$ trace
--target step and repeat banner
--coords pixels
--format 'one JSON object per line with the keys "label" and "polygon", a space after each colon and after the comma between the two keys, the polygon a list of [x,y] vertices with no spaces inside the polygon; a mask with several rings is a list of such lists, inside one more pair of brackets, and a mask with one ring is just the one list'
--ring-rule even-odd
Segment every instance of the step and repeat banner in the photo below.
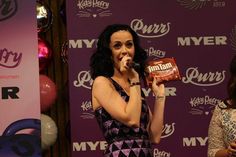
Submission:
{"label": "step and repeat banner", "polygon": [[36,10],[36,2],[31,0],[0,0],[0,157],[17,157],[21,156],[34,157],[41,157],[40,130],[40,111],[39,76],[38,49],[37,31]]}
{"label": "step and repeat banner", "polygon": [[[140,37],[142,46],[144,47],[150,59],[155,58],[174,57],[179,68],[182,80],[166,83],[166,90],[167,96],[165,114],[165,120],[162,133],[162,139],[160,144],[154,146],[154,157],[180,157],[184,156],[199,157],[207,157],[208,132],[208,127],[212,112],[216,104],[227,96],[226,91],[226,85],[229,78],[228,66],[231,59],[236,53],[236,0],[153,0],[145,1],[127,0],[123,2],[116,0],[67,0],[67,29],[69,46],[68,50],[69,64],[69,82],[71,134],[72,157],[87,156],[91,156],[101,157],[106,145],[105,141],[94,117],[91,104],[91,86],[93,81],[91,78],[89,70],[89,59],[91,55],[95,50],[98,36],[108,24],[119,23],[129,24],[137,33]],[[153,101],[153,96],[149,88],[142,88],[147,100],[152,108]]]}

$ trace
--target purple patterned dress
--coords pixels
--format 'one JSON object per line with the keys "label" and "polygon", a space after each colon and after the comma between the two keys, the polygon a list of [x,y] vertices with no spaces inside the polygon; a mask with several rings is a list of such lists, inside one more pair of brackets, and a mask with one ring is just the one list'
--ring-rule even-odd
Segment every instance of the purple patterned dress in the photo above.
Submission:
{"label": "purple patterned dress", "polygon": [[[147,125],[149,120],[149,112],[148,107],[144,100],[142,100],[142,109],[140,123],[140,127],[138,128],[131,128],[112,118],[110,115],[104,108],[100,107],[99,108],[95,110],[95,115],[97,119],[99,125],[108,144],[107,148],[104,152],[104,156],[107,157],[152,157],[152,152],[153,152],[151,144],[149,140],[149,135],[146,129],[147,129]],[[116,89],[120,94],[123,99],[127,102],[129,99],[129,97],[120,86],[120,85],[113,80],[111,79],[112,82]]]}

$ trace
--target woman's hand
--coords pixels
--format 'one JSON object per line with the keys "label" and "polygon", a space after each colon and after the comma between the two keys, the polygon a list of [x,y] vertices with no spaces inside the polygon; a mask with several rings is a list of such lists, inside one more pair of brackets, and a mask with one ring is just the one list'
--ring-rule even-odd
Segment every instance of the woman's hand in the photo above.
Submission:
{"label": "woman's hand", "polygon": [[154,93],[156,97],[165,97],[165,87],[163,83],[161,83],[161,79],[154,77],[152,84],[152,90]]}
{"label": "woman's hand", "polygon": [[121,72],[125,72],[129,70],[130,69],[129,65],[129,61],[130,63],[132,59],[129,55],[127,55],[123,56],[123,57],[120,61],[120,70]]}
{"label": "woman's hand", "polygon": [[131,82],[134,81],[136,82],[139,81],[139,74],[135,71],[133,67],[130,66],[131,61],[132,63],[132,59],[129,55],[125,55],[121,60],[120,65],[120,71],[123,73],[127,73],[128,77]]}

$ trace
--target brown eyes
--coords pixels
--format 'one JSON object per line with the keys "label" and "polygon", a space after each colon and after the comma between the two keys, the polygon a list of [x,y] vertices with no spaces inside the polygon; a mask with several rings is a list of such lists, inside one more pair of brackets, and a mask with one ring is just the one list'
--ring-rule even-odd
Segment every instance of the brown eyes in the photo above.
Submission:
{"label": "brown eyes", "polygon": [[[117,43],[112,46],[116,49],[120,49],[122,47],[122,43]],[[131,42],[127,42],[126,44],[125,42],[125,47],[130,48],[132,48],[134,44]]]}

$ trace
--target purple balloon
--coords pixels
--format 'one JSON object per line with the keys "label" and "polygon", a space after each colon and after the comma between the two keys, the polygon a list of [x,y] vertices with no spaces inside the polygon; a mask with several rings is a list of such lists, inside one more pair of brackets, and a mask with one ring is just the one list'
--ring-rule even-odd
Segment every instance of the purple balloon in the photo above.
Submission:
{"label": "purple balloon", "polygon": [[38,38],[38,52],[39,66],[39,70],[41,71],[45,69],[49,64],[51,60],[52,56],[52,50],[50,46],[49,47],[49,43],[41,38]]}

